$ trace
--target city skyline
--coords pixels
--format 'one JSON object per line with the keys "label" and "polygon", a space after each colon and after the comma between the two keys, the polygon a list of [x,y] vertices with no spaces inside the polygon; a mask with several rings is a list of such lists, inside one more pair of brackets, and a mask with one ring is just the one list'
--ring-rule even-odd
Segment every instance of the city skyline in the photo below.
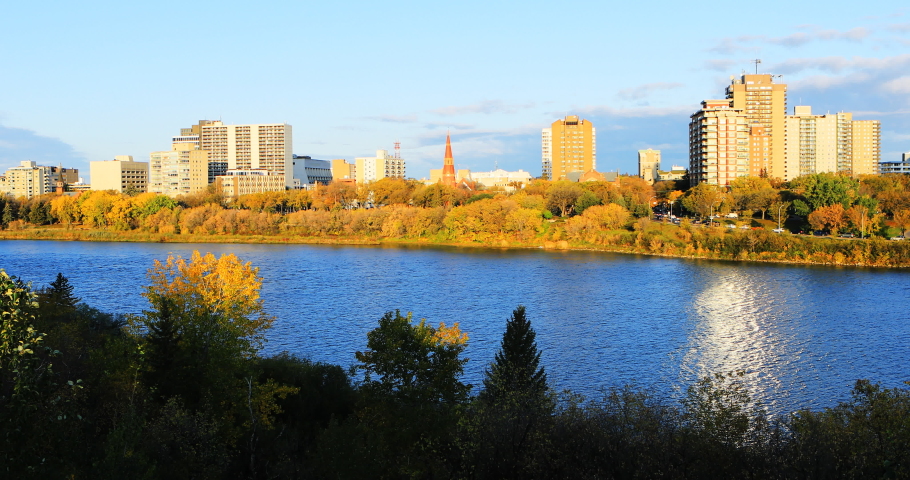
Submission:
{"label": "city skyline", "polygon": [[[882,161],[898,160],[910,147],[910,37],[910,14],[898,1],[880,3],[875,11],[853,4],[767,2],[749,13],[749,20],[725,21],[710,7],[664,4],[666,13],[654,17],[655,5],[630,5],[617,10],[593,3],[580,3],[558,12],[535,3],[491,5],[472,2],[440,8],[416,4],[298,5],[278,2],[269,10],[238,5],[213,14],[208,3],[137,5],[91,3],[39,10],[37,5],[13,4],[0,32],[0,42],[17,47],[0,51],[10,74],[0,78],[0,171],[29,159],[43,165],[63,165],[88,173],[88,162],[129,155],[143,162],[181,127],[203,119],[221,119],[227,124],[286,123],[294,126],[295,153],[324,159],[364,157],[400,141],[411,177],[422,178],[441,163],[447,128],[451,131],[457,169],[492,170],[495,166],[540,174],[540,130],[569,114],[589,119],[598,131],[598,171],[637,172],[637,150],[661,149],[664,164],[688,164],[688,119],[704,99],[714,98],[732,76],[755,72],[754,59],[762,59],[758,72],[780,74],[788,87],[788,106],[811,105],[818,114],[852,111],[856,120],[882,120]],[[158,25],[168,25],[179,4],[182,19],[212,28],[185,29],[181,35],[156,35]],[[442,33],[439,24],[460,25],[457,39]]]}

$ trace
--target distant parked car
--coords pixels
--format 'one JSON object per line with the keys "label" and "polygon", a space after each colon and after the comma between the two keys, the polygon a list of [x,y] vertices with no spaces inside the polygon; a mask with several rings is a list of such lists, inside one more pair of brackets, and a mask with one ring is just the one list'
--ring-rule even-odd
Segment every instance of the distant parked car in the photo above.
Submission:
{"label": "distant parked car", "polygon": [[750,227],[750,226],[745,224],[738,227],[741,229],[749,229]]}
{"label": "distant parked car", "polygon": [[736,225],[732,224],[726,224],[726,228],[733,229],[737,228],[736,227]]}
{"label": "distant parked car", "polygon": [[781,228],[777,228],[772,230],[774,231],[772,232],[777,233],[784,233],[785,229]]}
{"label": "distant parked car", "polygon": [[901,241],[905,240],[905,237],[903,236],[897,236],[895,237],[891,237],[890,240],[897,241]]}
{"label": "distant parked car", "polygon": [[725,214],[726,218],[738,218],[738,214],[734,212],[729,212],[731,213]]}
{"label": "distant parked car", "polygon": [[854,238],[855,236],[854,234],[850,233],[843,233],[845,234],[841,234],[840,237],[845,238]]}

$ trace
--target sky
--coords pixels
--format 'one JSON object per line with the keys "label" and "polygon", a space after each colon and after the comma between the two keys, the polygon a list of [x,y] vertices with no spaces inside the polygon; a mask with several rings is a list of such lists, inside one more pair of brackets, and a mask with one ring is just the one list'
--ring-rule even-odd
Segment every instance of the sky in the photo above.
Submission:
{"label": "sky", "polygon": [[731,76],[755,72],[754,59],[761,59],[758,72],[782,75],[776,81],[788,84],[788,106],[811,105],[814,113],[852,111],[855,118],[882,121],[882,160],[899,160],[902,152],[910,152],[910,9],[904,1],[768,1],[760,3],[674,2],[616,2],[460,1],[445,4],[425,1],[345,2],[286,1],[86,2],[12,2],[0,17],[0,172],[24,160],[78,168],[87,179],[89,162],[126,154],[147,162],[150,152],[170,149],[170,138],[201,119],[219,119],[228,124],[287,123],[293,126],[293,153],[321,159],[368,157],[399,142],[409,177],[421,178],[442,165],[446,132],[451,132],[456,168],[524,170],[541,175],[540,130],[568,114],[591,120],[597,130],[597,170],[636,172],[638,149],[661,149],[664,165],[687,165],[687,123],[703,99],[722,98]]}

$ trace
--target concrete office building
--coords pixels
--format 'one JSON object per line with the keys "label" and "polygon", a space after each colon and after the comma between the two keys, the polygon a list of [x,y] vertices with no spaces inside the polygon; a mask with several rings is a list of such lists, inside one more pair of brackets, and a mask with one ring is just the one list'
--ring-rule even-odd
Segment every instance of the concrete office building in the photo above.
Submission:
{"label": "concrete office building", "polygon": [[748,126],[759,125],[763,128],[761,134],[768,136],[768,146],[767,167],[760,165],[755,168],[750,167],[750,171],[766,169],[767,176],[789,180],[797,174],[796,166],[786,164],[785,159],[785,119],[787,108],[787,84],[775,84],[771,74],[747,74],[738,79],[731,77],[731,83],[726,90],[726,96],[733,110],[740,110],[746,115]]}
{"label": "concrete office building", "polygon": [[361,157],[355,159],[356,170],[355,173],[356,182],[360,184],[372,182],[385,178],[405,178],[406,168],[406,163],[404,159],[389,154],[387,150],[377,150],[376,157]]}
{"label": "concrete office building", "polygon": [[657,179],[658,173],[660,166],[661,154],[660,150],[649,149],[645,150],[638,150],[638,156],[639,176],[649,184],[653,184]]}
{"label": "concrete office building", "polygon": [[209,162],[226,163],[228,170],[246,170],[263,169],[283,177],[287,188],[293,188],[292,129],[290,125],[284,124],[225,125],[220,121],[207,121],[199,126],[199,144],[201,149],[209,152]]}
{"label": "concrete office building", "polygon": [[706,183],[723,186],[727,185],[736,177],[749,175],[750,169],[749,142],[749,119],[743,110],[732,108],[730,100],[706,100],[702,102],[702,109],[691,116],[689,127],[689,169],[691,186]]}
{"label": "concrete office building", "polygon": [[115,156],[114,160],[90,162],[91,190],[113,190],[121,193],[131,188],[138,192],[146,192],[148,188],[149,162],[135,162],[132,156],[121,155],[123,156]]}
{"label": "concrete office building", "polygon": [[596,130],[590,121],[581,119],[577,116],[571,115],[561,120],[557,120],[551,124],[551,127],[542,129],[541,139],[542,143],[542,177],[549,180],[564,179],[569,172],[585,172],[596,169]]}

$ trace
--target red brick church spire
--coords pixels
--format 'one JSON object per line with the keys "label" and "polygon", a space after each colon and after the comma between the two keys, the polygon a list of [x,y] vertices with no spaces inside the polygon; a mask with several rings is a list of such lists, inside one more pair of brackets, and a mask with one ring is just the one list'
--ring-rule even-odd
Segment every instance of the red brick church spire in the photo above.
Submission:
{"label": "red brick church spire", "polygon": [[456,176],[454,167],[454,163],[451,145],[450,136],[447,131],[445,156],[444,159],[444,164],[441,177],[441,183],[455,188],[456,182]]}

